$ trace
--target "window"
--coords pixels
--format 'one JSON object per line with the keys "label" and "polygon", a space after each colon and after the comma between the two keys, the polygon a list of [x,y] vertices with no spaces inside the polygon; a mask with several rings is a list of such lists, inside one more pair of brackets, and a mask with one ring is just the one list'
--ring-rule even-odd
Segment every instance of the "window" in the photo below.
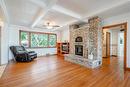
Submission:
{"label": "window", "polygon": [[57,35],[52,33],[40,33],[34,32],[20,31],[20,44],[24,46],[25,47],[36,48],[39,47],[37,48],[42,47],[56,47]]}
{"label": "window", "polygon": [[[31,47],[48,47],[48,34],[41,34],[31,33]],[[54,47],[54,46],[53,45],[53,47]]]}
{"label": "window", "polygon": [[20,38],[21,44],[21,45],[25,47],[29,47],[29,33],[27,32],[21,32],[20,34],[21,40]]}
{"label": "window", "polygon": [[56,46],[56,35],[51,35],[50,33],[49,38],[49,47],[53,47]]}

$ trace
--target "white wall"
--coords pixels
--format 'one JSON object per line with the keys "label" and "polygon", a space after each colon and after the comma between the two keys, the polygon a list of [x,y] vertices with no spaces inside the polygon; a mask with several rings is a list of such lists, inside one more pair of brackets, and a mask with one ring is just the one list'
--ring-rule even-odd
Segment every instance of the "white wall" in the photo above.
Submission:
{"label": "white wall", "polygon": [[103,49],[102,54],[103,55],[101,56],[106,57],[107,53],[106,55],[106,32],[110,32],[109,31],[108,29],[104,29],[103,32],[103,44],[102,51]]}
{"label": "white wall", "polygon": [[124,41],[124,32],[120,32],[118,35],[119,39],[118,37],[118,56],[122,57],[123,59],[124,53],[124,43],[123,44],[120,44],[120,39],[122,39],[123,43]]}
{"label": "white wall", "polygon": [[103,32],[104,33],[103,40],[103,57],[106,57],[106,32],[109,32],[110,34],[110,53],[111,51],[110,55],[114,55],[117,56],[118,54],[118,33],[121,31],[118,29],[104,29]]}
{"label": "white wall", "polygon": [[8,54],[9,50],[8,45],[9,38],[8,34],[9,36],[8,31],[8,24],[6,23],[1,22],[0,24],[1,28],[0,35],[1,40],[0,38],[1,42],[0,40],[1,44],[0,49],[1,50],[0,54],[0,58],[1,62],[0,60],[0,65],[7,64],[8,62]]}
{"label": "white wall", "polygon": [[69,26],[68,25],[61,28],[62,29],[61,34],[61,42],[63,42],[68,41],[69,43],[70,37]]}
{"label": "white wall", "polygon": [[118,56],[118,38],[119,40],[118,35],[120,31],[119,29],[112,29],[110,30],[109,30],[111,34],[111,39],[110,37],[111,45],[111,52],[110,50],[111,54],[112,55]]}
{"label": "white wall", "polygon": [[130,13],[126,13],[128,14],[124,14],[117,16],[116,16],[109,18],[103,20],[103,24],[104,26],[116,24],[126,22],[128,23],[128,25],[127,28],[128,26],[127,33],[127,67],[129,67],[130,69],[130,53],[129,55],[130,51],[130,44],[129,46],[130,42]]}
{"label": "white wall", "polygon": [[[15,26],[10,26],[9,29],[9,46],[15,45],[19,45],[19,30],[31,31],[38,32],[45,32],[49,33],[49,32],[57,34],[57,41],[60,41],[59,34],[61,34],[57,31],[58,32],[49,31],[41,29],[30,29],[25,27]],[[49,53],[50,54],[56,54],[57,53],[56,48],[32,48],[34,49],[31,48],[27,50],[35,51],[38,55],[39,56],[43,56]],[[9,51],[9,60],[13,58],[12,55],[11,51]]]}

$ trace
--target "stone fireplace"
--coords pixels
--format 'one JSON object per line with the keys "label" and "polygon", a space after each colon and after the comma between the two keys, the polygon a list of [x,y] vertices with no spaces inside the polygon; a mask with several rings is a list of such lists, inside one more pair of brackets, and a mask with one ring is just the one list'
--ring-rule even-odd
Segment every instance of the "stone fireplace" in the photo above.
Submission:
{"label": "stone fireplace", "polygon": [[75,25],[70,25],[70,54],[68,55],[66,55],[65,60],[78,64],[89,67],[93,68],[101,65],[102,63],[102,29],[100,23],[101,23],[99,18],[97,17],[95,17],[90,19],[89,18],[88,23],[84,24],[86,25],[80,26],[80,24],[77,28],[77,23],[75,27]]}
{"label": "stone fireplace", "polygon": [[87,59],[88,55],[88,48],[87,50],[88,46],[88,34],[89,26],[85,26],[75,29],[71,26],[70,27],[70,54],[78,55],[83,57]]}

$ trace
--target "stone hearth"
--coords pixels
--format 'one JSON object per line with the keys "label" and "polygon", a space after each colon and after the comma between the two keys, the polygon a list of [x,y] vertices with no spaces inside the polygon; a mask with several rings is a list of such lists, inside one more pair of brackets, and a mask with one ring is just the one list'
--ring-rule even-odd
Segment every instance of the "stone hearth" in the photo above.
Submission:
{"label": "stone hearth", "polygon": [[96,68],[100,66],[101,66],[102,63],[101,60],[93,60],[84,58],[81,56],[70,54],[65,54],[65,60],[73,63],[81,65],[85,67],[92,68]]}

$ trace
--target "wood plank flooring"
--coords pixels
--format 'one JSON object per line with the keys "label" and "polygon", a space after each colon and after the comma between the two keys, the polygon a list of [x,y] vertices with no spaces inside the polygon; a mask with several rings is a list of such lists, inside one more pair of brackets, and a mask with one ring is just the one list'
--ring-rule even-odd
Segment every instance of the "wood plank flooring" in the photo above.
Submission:
{"label": "wood plank flooring", "polygon": [[15,63],[13,62],[8,64],[4,73],[1,79],[0,80],[0,87],[130,87],[130,72],[128,71],[124,71],[122,65],[118,60],[118,58],[114,57],[110,59],[103,59],[103,66],[99,68],[91,70],[91,69],[86,68],[79,65],[74,64],[63,60],[64,59],[56,56],[51,56],[49,57],[42,57],[37,59],[32,62],[26,63]]}

